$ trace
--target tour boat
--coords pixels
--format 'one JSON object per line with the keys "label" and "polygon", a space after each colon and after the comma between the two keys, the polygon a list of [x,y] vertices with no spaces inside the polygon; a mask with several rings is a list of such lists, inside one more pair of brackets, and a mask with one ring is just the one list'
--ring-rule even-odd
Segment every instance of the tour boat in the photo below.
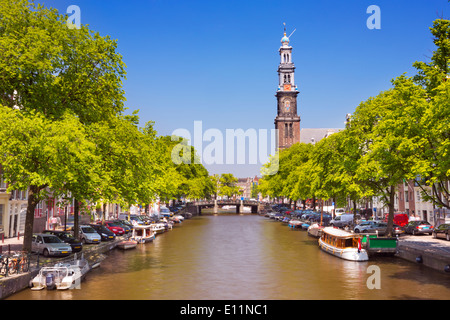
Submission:
{"label": "tour boat", "polygon": [[331,227],[327,227],[322,230],[322,235],[319,240],[319,247],[326,252],[346,260],[357,261],[368,261],[368,254],[366,250],[362,248],[361,235],[357,234],[353,234],[340,229],[335,228]]}
{"label": "tour boat", "polygon": [[62,290],[73,289],[79,286],[82,280],[90,269],[88,262],[83,257],[82,259],[56,264],[52,267],[42,267],[40,270],[38,275],[31,280],[31,290],[41,290],[45,288],[48,290]]}

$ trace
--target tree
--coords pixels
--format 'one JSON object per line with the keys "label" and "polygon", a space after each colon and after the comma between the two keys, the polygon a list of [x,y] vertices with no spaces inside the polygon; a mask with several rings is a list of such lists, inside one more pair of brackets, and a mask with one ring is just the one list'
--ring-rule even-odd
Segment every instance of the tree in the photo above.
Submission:
{"label": "tree", "polygon": [[306,199],[315,198],[315,195],[311,187],[312,180],[311,179],[311,172],[313,164],[312,160],[312,156],[316,147],[312,144],[299,143],[293,145],[289,148],[283,151],[283,155],[280,159],[280,173],[282,173],[282,177],[281,179],[285,181],[284,192],[285,196],[296,201],[302,199],[304,206]]}
{"label": "tree", "polygon": [[[24,240],[24,251],[30,251],[35,209],[39,201],[48,197],[48,190],[52,190],[53,196],[60,194],[67,193],[68,190],[81,197],[80,189],[73,186],[93,186],[98,181],[97,170],[98,159],[94,153],[95,145],[87,137],[83,127],[75,116],[71,114],[64,115],[61,120],[51,121],[39,113],[31,111],[25,115],[22,111],[0,106],[0,162],[2,166],[4,179],[8,182],[8,190],[29,190],[26,216]],[[93,189],[87,188],[87,192]]]}
{"label": "tree", "polygon": [[418,70],[418,74],[414,76],[414,81],[425,89],[429,96],[433,96],[437,93],[436,89],[443,83],[449,79],[450,65],[450,21],[445,19],[436,19],[430,29],[433,36],[433,41],[436,46],[436,49],[433,54],[429,63],[418,61],[412,65]]}
{"label": "tree", "polygon": [[172,199],[184,196],[188,198],[197,199],[207,198],[216,193],[216,184],[206,169],[199,161],[195,148],[189,145],[187,140],[180,137],[165,136],[157,138],[161,147],[163,160],[161,161],[165,166],[165,170],[161,173],[167,177],[167,186],[170,186],[162,193],[166,199]]}
{"label": "tree", "polygon": [[365,196],[380,196],[389,207],[388,234],[392,233],[395,194],[397,185],[412,175],[412,167],[417,166],[417,150],[421,150],[423,141],[417,134],[418,126],[426,104],[426,98],[425,91],[413,83],[412,79],[401,76],[393,81],[394,87],[363,103],[357,108],[348,128],[350,135],[358,141],[360,154],[357,162],[356,177]]}
{"label": "tree", "polygon": [[125,78],[125,66],[120,55],[116,53],[117,43],[108,37],[103,37],[89,30],[87,26],[83,26],[79,29],[71,29],[67,27],[67,16],[58,14],[57,9],[48,9],[27,0],[0,0],[0,71],[0,104],[11,107],[18,106],[25,112],[35,110],[52,119],[60,119],[68,109],[75,113],[83,124],[109,119],[123,112],[125,99],[121,81]]}
{"label": "tree", "polygon": [[436,49],[433,54],[429,63],[419,62],[414,63],[414,67],[418,70],[418,74],[414,76],[413,80],[427,92],[427,108],[423,112],[419,123],[420,127],[417,138],[423,141],[420,150],[417,154],[417,164],[412,170],[412,175],[417,176],[416,182],[422,190],[425,200],[429,200],[439,207],[445,207],[450,209],[450,191],[446,185],[450,178],[449,148],[450,138],[449,107],[448,103],[449,99],[450,57],[450,21],[445,19],[436,19],[430,29]]}
{"label": "tree", "polygon": [[[0,85],[0,105],[21,111],[8,114],[12,122],[7,124],[15,129],[10,132],[4,132],[0,142],[6,156],[1,162],[12,187],[25,188],[29,187],[29,200],[24,245],[28,250],[31,244],[32,220],[35,206],[49,187],[54,194],[62,193],[76,197],[76,209],[79,203],[96,196],[90,183],[99,182],[93,175],[99,175],[97,163],[100,163],[91,150],[90,142],[85,139],[85,126],[101,121],[110,121],[123,112],[125,99],[121,81],[125,78],[125,66],[120,55],[116,53],[117,43],[108,37],[103,37],[83,26],[79,29],[71,29],[67,27],[67,16],[59,14],[56,9],[48,9],[41,5],[35,5],[33,1],[21,0],[0,0]],[[60,136],[60,142],[66,140],[67,146],[50,144],[56,139],[56,131]],[[72,154],[72,150],[79,150],[82,154],[75,154],[70,158],[63,158],[63,155]],[[87,156],[93,160],[89,168],[84,166]],[[12,163],[23,155],[23,161]],[[78,126],[73,132],[67,131]],[[73,141],[79,140],[78,147]],[[68,125],[64,129],[57,126]],[[1,110],[6,117],[8,112]],[[21,175],[22,182],[18,182]]]}
{"label": "tree", "polygon": [[237,185],[238,180],[233,174],[229,173],[225,173],[220,175],[219,181],[218,194],[221,196],[226,196],[229,198],[239,193],[239,188]]}

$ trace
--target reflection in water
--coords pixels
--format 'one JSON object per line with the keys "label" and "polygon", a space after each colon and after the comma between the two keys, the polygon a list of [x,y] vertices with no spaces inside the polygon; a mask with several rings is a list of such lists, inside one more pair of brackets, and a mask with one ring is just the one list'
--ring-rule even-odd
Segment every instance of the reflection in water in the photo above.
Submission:
{"label": "reflection in water", "polygon": [[[118,299],[153,300],[169,299],[174,300],[241,300],[344,299],[446,299],[450,296],[450,280],[447,276],[394,257],[382,257],[363,262],[344,261],[318,249],[317,240],[308,236],[304,231],[292,230],[279,222],[258,216],[244,215],[234,215],[216,216],[212,215],[193,218],[182,223],[169,232],[157,236],[153,243],[139,245],[136,249],[127,251],[113,250],[99,268],[90,272],[79,290],[71,290],[62,292],[25,290],[9,298],[11,299],[114,300]],[[381,271],[381,289],[368,289],[366,283],[369,276],[366,269],[371,265],[378,265]]]}

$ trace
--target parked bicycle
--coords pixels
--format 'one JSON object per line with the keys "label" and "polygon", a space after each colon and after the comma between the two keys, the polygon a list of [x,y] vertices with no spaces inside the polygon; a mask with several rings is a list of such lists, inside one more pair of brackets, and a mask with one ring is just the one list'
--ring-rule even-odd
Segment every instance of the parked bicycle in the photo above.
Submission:
{"label": "parked bicycle", "polygon": [[25,252],[13,252],[9,254],[2,254],[0,258],[0,276],[6,277],[13,274],[25,273],[29,271],[30,263],[29,255]]}
{"label": "parked bicycle", "polygon": [[7,276],[8,272],[9,259],[6,254],[1,254],[0,257],[0,277],[4,277]]}

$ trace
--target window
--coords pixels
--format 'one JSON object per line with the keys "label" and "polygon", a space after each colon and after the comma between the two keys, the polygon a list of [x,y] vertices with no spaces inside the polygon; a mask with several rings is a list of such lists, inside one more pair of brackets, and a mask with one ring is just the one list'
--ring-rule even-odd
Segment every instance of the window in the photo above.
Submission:
{"label": "window", "polygon": [[7,187],[6,183],[4,181],[2,176],[0,176],[0,189],[6,189]]}

